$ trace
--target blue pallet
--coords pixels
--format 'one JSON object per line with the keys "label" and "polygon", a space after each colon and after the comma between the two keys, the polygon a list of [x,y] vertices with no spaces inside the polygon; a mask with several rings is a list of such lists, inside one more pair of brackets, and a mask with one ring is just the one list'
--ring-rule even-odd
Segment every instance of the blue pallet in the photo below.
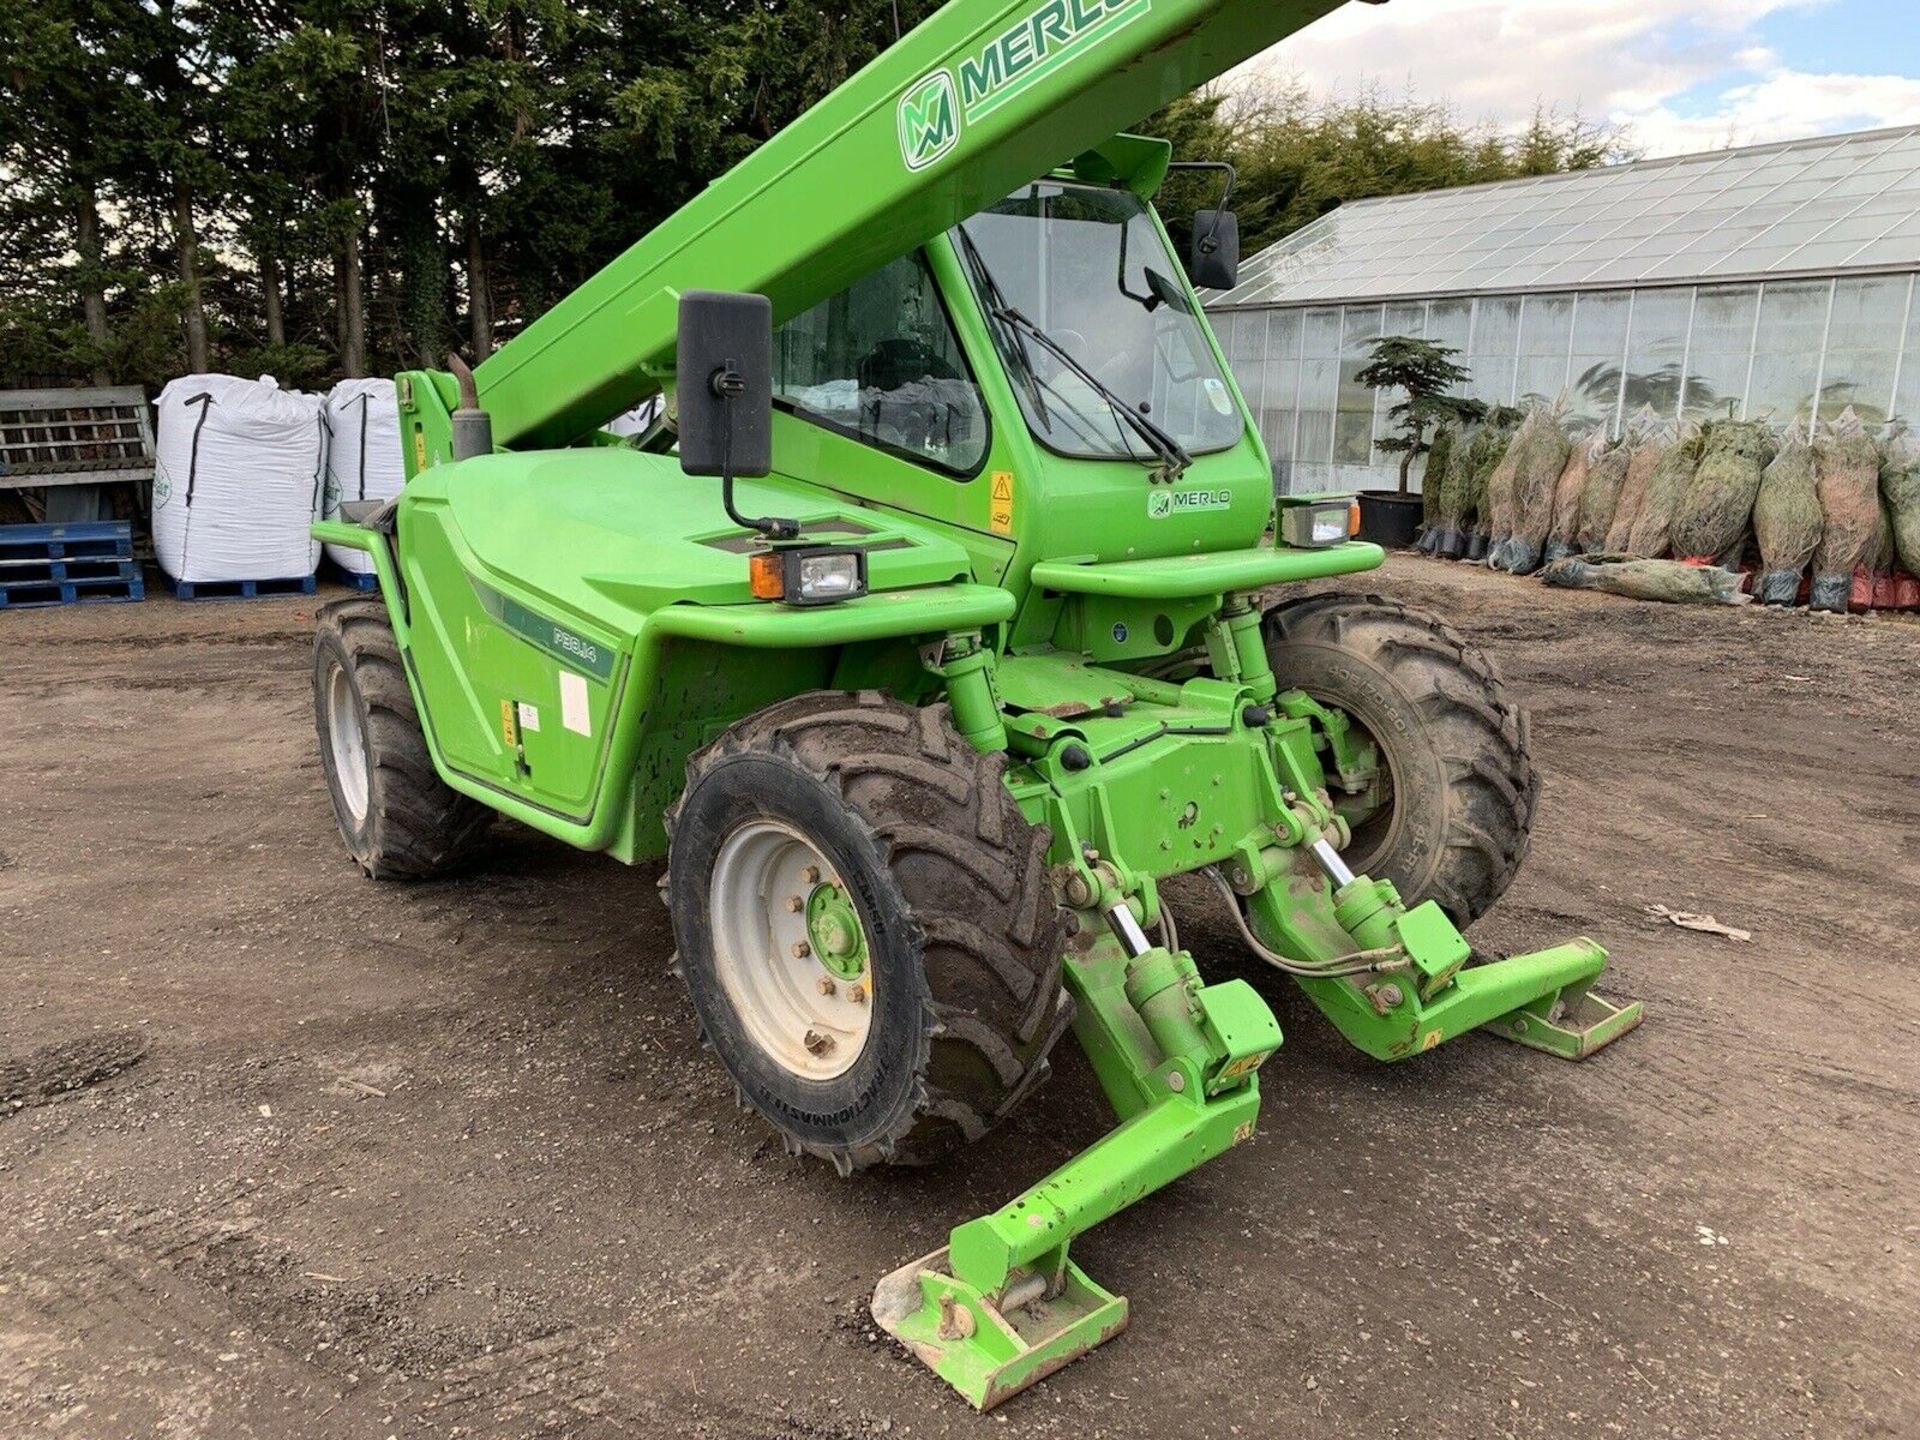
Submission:
{"label": "blue pallet", "polygon": [[174,598],[184,601],[265,598],[279,596],[311,596],[317,592],[317,578],[313,574],[291,577],[202,581],[183,581],[167,575],[162,571],[162,581]]}
{"label": "blue pallet", "polygon": [[380,583],[376,572],[360,573],[346,569],[329,558],[324,564],[325,577],[334,582],[363,593],[375,591]]}
{"label": "blue pallet", "polygon": [[144,585],[141,576],[129,565],[127,575],[107,578],[55,581],[23,581],[0,584],[0,610],[34,608],[81,603],[138,601],[144,599]]}
{"label": "blue pallet", "polygon": [[133,578],[137,573],[137,567],[131,559],[109,557],[91,558],[71,559],[13,560],[0,559],[0,589],[17,585]]}
{"label": "blue pallet", "polygon": [[126,559],[132,556],[131,522],[125,520],[50,524],[27,524],[0,526],[0,561],[42,561],[72,559]]}

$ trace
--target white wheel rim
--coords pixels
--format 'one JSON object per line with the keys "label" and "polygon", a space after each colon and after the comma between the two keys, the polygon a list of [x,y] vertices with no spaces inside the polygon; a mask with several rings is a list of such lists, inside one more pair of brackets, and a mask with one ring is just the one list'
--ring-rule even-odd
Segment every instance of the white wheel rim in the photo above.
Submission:
{"label": "white wheel rim", "polygon": [[345,669],[336,664],[329,674],[327,690],[328,737],[338,793],[356,825],[365,819],[368,807],[369,785],[366,739],[358,703]]}
{"label": "white wheel rim", "polygon": [[826,1081],[846,1073],[862,1055],[871,1032],[874,1003],[872,970],[864,931],[851,939],[860,951],[850,967],[843,956],[836,971],[817,950],[818,926],[810,923],[809,901],[842,893],[840,877],[816,847],[796,830],[770,819],[742,823],[724,841],[715,860],[709,895],[709,913],[717,979],[749,1039],[767,1056],[786,1070],[807,1080]]}

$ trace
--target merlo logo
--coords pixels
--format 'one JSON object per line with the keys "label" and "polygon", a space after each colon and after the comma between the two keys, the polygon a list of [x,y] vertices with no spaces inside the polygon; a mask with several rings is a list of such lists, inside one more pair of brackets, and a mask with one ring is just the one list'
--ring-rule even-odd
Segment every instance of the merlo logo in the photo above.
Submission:
{"label": "merlo logo", "polygon": [[944,69],[934,72],[904,93],[899,103],[898,118],[899,140],[904,161],[909,171],[918,171],[932,164],[951,150],[959,139],[959,115],[954,82],[950,73]]}

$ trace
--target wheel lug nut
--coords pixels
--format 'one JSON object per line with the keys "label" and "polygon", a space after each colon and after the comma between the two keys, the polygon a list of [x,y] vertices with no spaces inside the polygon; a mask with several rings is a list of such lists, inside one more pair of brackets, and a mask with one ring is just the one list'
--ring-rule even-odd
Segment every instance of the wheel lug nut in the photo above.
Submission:
{"label": "wheel lug nut", "polygon": [[803,1043],[808,1052],[817,1057],[823,1055],[833,1048],[834,1042],[832,1037],[816,1029],[809,1028],[804,1036]]}
{"label": "wheel lug nut", "polygon": [[806,959],[812,954],[812,948],[806,941],[800,941],[793,944],[791,948],[791,955],[797,959]]}
{"label": "wheel lug nut", "polygon": [[817,866],[808,865],[802,872],[802,878],[808,885],[818,884],[821,878],[821,872]]}
{"label": "wheel lug nut", "polygon": [[801,913],[805,907],[805,903],[801,896],[795,895],[787,898],[786,903],[787,910],[792,913]]}
{"label": "wheel lug nut", "polygon": [[866,991],[863,984],[856,983],[848,988],[847,998],[856,1005],[865,1003]]}
{"label": "wheel lug nut", "polygon": [[829,976],[821,976],[817,983],[818,992],[823,996],[831,996],[835,994],[837,989],[834,979]]}

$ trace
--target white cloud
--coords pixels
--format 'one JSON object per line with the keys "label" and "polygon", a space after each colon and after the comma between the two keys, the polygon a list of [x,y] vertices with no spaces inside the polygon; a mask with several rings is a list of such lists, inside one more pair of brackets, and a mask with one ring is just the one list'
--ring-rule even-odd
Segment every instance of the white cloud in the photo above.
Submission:
{"label": "white cloud", "polygon": [[1349,4],[1244,68],[1242,76],[1263,71],[1303,77],[1318,93],[1351,93],[1368,85],[1450,103],[1463,119],[1506,125],[1522,124],[1539,104],[1626,126],[1635,145],[1651,156],[1832,131],[1920,122],[1920,77],[1814,74],[1789,69],[1765,46],[1757,28],[1770,14],[1825,5],[1831,0],[1398,0],[1383,6]]}
{"label": "white cloud", "polygon": [[1731,87],[1719,96],[1713,113],[1704,117],[1678,114],[1661,105],[1630,118],[1636,139],[1651,153],[1671,154],[1712,148],[1729,143],[1745,144],[1797,138],[1814,134],[1920,122],[1920,77],[1804,73],[1774,65],[1757,81]]}

